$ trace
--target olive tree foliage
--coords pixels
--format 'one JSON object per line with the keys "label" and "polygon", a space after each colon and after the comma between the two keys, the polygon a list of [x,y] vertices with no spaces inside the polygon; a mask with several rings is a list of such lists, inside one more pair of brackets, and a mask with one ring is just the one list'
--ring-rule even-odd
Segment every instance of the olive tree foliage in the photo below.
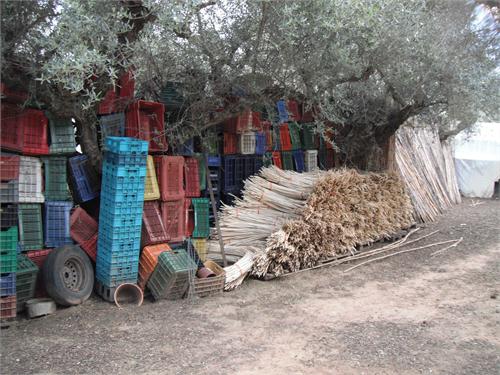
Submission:
{"label": "olive tree foliage", "polygon": [[[81,130],[94,129],[96,103],[116,81],[119,74],[131,66],[135,68],[137,96],[158,101],[166,82],[181,82],[185,108],[171,117],[167,132],[172,143],[194,134],[200,134],[245,108],[273,108],[277,99],[295,97],[315,113],[317,131],[324,136],[326,127],[334,129],[332,141],[348,163],[359,165],[409,118],[416,117],[437,128],[444,137],[471,126],[480,116],[491,119],[498,118],[499,87],[498,56],[498,28],[476,23],[478,5],[469,1],[406,0],[307,0],[302,1],[212,0],[145,0],[106,2],[95,0],[41,0],[30,2],[2,1],[2,32],[14,29],[6,48],[2,47],[2,75],[13,79],[19,61],[24,62],[21,70],[36,80],[33,95],[57,112],[82,117]],[[22,26],[11,17],[20,7],[26,15]],[[94,132],[82,133],[90,150]]]}

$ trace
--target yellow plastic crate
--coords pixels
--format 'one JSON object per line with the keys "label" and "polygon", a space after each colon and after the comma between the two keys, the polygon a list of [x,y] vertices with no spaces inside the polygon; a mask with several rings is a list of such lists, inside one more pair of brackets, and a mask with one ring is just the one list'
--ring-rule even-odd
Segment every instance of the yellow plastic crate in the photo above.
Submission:
{"label": "yellow plastic crate", "polygon": [[208,250],[207,247],[207,240],[204,238],[192,238],[192,242],[193,246],[197,252],[199,257],[202,262],[204,262],[208,259],[206,259]]}
{"label": "yellow plastic crate", "polygon": [[147,172],[145,181],[144,198],[145,201],[157,200],[160,199],[160,193],[159,186],[157,180],[153,158],[151,155],[148,155],[147,160]]}

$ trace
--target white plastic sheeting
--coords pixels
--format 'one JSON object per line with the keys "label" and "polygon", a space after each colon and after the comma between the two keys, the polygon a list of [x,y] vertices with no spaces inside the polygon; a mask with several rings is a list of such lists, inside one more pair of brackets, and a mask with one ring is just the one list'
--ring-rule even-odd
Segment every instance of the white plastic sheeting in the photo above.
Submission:
{"label": "white plastic sheeting", "polygon": [[500,180],[500,123],[479,123],[475,134],[469,138],[459,134],[454,141],[454,155],[456,172],[459,188],[462,194],[467,197],[473,197],[490,198],[493,194],[495,181]]}

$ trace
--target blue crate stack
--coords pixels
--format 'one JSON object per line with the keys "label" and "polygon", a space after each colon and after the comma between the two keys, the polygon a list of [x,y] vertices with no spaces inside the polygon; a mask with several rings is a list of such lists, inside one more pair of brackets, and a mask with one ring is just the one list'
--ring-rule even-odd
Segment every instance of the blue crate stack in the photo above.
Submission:
{"label": "blue crate stack", "polygon": [[137,283],[137,278],[140,250],[145,177],[148,148],[148,142],[136,139],[124,137],[107,137],[105,143],[105,149],[102,178],[100,211],[96,266],[96,278],[101,290],[103,285],[110,289],[126,282]]}

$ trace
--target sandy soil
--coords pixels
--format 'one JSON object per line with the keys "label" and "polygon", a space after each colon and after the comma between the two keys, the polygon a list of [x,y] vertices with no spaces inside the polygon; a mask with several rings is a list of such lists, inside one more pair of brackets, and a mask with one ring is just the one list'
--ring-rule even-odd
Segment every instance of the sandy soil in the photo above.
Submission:
{"label": "sandy soil", "polygon": [[55,315],[33,320],[21,320],[15,325],[1,331],[1,374],[55,373],[60,374],[143,374],[147,373],[180,374],[500,374],[500,201],[490,201],[473,207],[468,199],[463,204],[452,209],[438,222],[420,231],[424,234],[439,228],[438,233],[421,244],[463,237],[463,242],[457,247],[431,258],[432,248],[400,255],[343,273],[349,265],[321,269],[267,282],[248,280],[238,290],[213,298],[191,301],[147,303],[138,309],[121,310],[94,297],[81,306],[59,310]]}

